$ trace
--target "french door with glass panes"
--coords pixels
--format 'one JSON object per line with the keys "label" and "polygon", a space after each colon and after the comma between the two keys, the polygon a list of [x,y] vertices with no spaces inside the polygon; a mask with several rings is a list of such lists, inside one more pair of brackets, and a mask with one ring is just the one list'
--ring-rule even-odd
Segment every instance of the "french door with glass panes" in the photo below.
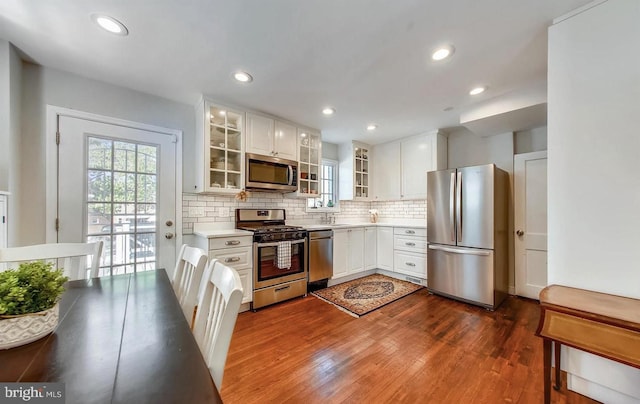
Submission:
{"label": "french door with glass panes", "polygon": [[175,198],[176,188],[175,159],[176,147],[174,137],[166,134],[60,115],[59,120],[60,141],[58,147],[58,242],[90,242],[102,240],[104,244],[100,264],[100,276],[151,270],[161,267],[172,268],[175,263]]}

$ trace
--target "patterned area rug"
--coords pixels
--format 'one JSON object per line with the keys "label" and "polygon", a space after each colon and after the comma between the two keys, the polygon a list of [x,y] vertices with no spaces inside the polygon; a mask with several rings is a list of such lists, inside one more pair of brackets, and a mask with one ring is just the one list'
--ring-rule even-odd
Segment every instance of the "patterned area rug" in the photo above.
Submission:
{"label": "patterned area rug", "polygon": [[422,288],[423,286],[377,274],[364,277],[313,292],[311,293],[319,298],[337,306],[355,317],[359,317],[394,301],[410,294]]}

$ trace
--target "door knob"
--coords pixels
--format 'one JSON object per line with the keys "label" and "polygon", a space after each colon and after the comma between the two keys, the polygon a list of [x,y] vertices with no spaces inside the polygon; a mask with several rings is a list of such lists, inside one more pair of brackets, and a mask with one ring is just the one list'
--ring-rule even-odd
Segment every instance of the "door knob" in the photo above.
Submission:
{"label": "door knob", "polygon": [[167,220],[165,224],[166,224],[166,226],[170,227],[174,224],[173,223],[171,220]]}
{"label": "door knob", "polygon": [[172,239],[174,236],[174,234],[172,233],[166,233],[165,236],[166,239]]}
{"label": "door knob", "polygon": [[521,230],[517,230],[516,233],[518,236],[523,236],[524,234],[525,233]]}

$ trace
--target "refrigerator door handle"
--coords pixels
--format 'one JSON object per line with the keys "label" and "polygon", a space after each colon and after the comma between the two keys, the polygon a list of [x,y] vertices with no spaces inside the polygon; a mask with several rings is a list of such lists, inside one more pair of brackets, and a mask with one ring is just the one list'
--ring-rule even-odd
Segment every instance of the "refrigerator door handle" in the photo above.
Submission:
{"label": "refrigerator door handle", "polygon": [[433,245],[429,245],[428,248],[433,250],[437,250],[447,252],[459,254],[486,256],[490,255],[492,251],[490,250],[480,250],[460,249],[452,248]]}
{"label": "refrigerator door handle", "polygon": [[457,241],[460,242],[462,241],[463,218],[462,217],[462,172],[457,172],[456,197],[456,212],[457,234]]}
{"label": "refrigerator door handle", "polygon": [[455,242],[455,218],[454,214],[455,208],[455,180],[456,174],[454,171],[450,176],[450,190],[449,213],[451,242]]}

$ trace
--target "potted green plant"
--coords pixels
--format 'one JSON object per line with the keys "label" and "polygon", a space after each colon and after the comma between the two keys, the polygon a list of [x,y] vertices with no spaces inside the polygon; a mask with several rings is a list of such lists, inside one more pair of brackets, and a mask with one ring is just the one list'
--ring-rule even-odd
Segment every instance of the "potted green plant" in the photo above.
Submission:
{"label": "potted green plant", "polygon": [[11,269],[0,273],[0,349],[6,349],[30,343],[51,333],[58,324],[58,302],[61,295],[64,291],[64,284],[68,279],[63,273],[62,269],[54,269],[53,264],[40,261],[35,261],[20,264],[17,269]]}

